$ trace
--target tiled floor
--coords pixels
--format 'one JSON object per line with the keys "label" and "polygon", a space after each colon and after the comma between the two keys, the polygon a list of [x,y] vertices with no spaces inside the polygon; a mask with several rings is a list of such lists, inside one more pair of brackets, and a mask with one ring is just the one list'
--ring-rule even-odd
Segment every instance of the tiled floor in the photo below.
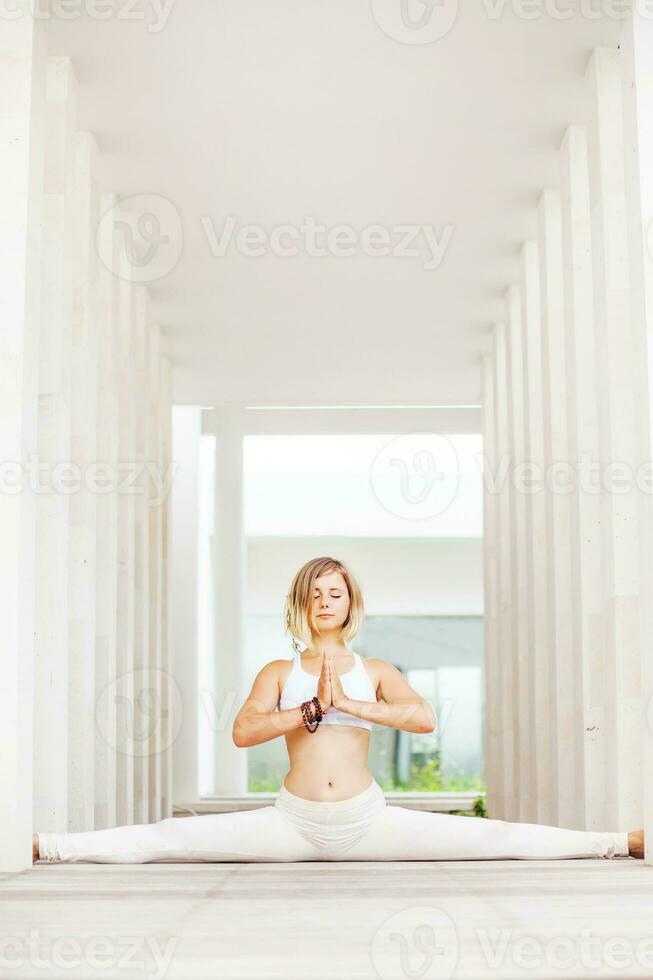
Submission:
{"label": "tiled floor", "polygon": [[529,861],[252,864],[38,865],[24,874],[0,876],[0,978],[132,978],[230,980],[234,978],[332,979],[337,978],[497,978],[653,977],[653,868],[631,858],[547,861]]}

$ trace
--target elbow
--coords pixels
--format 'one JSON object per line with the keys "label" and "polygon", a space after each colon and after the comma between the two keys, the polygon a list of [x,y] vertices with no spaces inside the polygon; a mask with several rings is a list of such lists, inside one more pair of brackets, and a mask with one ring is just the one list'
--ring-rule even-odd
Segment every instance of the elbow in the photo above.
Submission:
{"label": "elbow", "polygon": [[234,726],[232,730],[232,738],[233,742],[236,747],[243,748],[248,747],[248,743],[244,737],[243,733],[239,729]]}
{"label": "elbow", "polygon": [[420,734],[429,734],[435,731],[437,722],[433,710],[429,704],[425,702],[425,711],[426,719],[424,724],[420,730]]}

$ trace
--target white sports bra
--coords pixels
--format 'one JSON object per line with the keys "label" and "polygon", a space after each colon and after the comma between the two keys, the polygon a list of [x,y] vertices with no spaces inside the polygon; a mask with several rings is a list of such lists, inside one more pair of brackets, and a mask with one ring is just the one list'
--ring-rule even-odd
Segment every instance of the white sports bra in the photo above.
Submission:
{"label": "white sports bra", "polygon": [[[309,700],[317,694],[319,676],[310,674],[302,668],[300,652],[295,652],[292,668],[282,689],[279,701],[279,710],[285,710],[299,706],[304,701]],[[353,700],[377,702],[376,692],[360,657],[357,653],[351,651],[355,659],[354,668],[339,675],[343,689],[346,695]],[[331,706],[323,716],[321,725],[339,725],[364,728],[370,730],[374,727],[371,722],[335,708]]]}

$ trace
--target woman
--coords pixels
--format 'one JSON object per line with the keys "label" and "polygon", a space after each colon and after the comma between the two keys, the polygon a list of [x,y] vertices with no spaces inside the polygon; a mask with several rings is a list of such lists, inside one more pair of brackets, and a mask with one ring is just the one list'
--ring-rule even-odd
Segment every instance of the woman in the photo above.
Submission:
{"label": "woman", "polygon": [[[284,734],[291,765],[274,805],[255,810],[167,819],[157,823],[81,833],[34,835],[34,857],[45,861],[130,863],[194,861],[208,862],[452,860],[471,859],[546,859],[629,856],[644,857],[644,832],[586,832],[543,825],[425,812],[386,804],[383,792],[366,765],[372,723],[412,732],[433,732],[436,722],[432,707],[416,693],[393,665],[380,660],[363,660],[345,645],[359,631],[364,614],[361,590],[346,565],[330,557],[309,560],[296,574],[286,601],[286,630],[293,634],[294,660],[274,660],[261,669],[233,724],[233,740],[238,747],[255,746]],[[298,639],[308,645],[301,653]]]}

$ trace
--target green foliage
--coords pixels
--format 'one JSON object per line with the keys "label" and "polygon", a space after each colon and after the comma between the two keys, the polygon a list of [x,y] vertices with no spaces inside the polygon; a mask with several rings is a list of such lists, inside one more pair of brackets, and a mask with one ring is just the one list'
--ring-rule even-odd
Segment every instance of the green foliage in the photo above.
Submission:
{"label": "green foliage", "polygon": [[487,818],[487,811],[485,805],[485,798],[482,796],[477,796],[473,802],[472,808],[472,812],[458,810],[446,811],[452,815],[472,816]]}
{"label": "green foliage", "polygon": [[[486,787],[480,776],[467,774],[461,768],[454,774],[442,771],[441,749],[437,749],[432,756],[424,761],[413,760],[410,771],[410,778],[406,780],[397,779],[396,774],[380,783],[384,791],[409,792],[467,792],[474,789],[484,794]],[[465,811],[449,811],[456,814],[487,817],[484,797],[480,795],[473,802],[473,815]]]}
{"label": "green foliage", "polygon": [[474,816],[477,816],[487,818],[487,810],[485,804],[485,796],[479,796],[474,800],[473,809]]}
{"label": "green foliage", "polygon": [[262,777],[251,777],[248,781],[248,792],[278,792],[283,779],[275,772]]}

